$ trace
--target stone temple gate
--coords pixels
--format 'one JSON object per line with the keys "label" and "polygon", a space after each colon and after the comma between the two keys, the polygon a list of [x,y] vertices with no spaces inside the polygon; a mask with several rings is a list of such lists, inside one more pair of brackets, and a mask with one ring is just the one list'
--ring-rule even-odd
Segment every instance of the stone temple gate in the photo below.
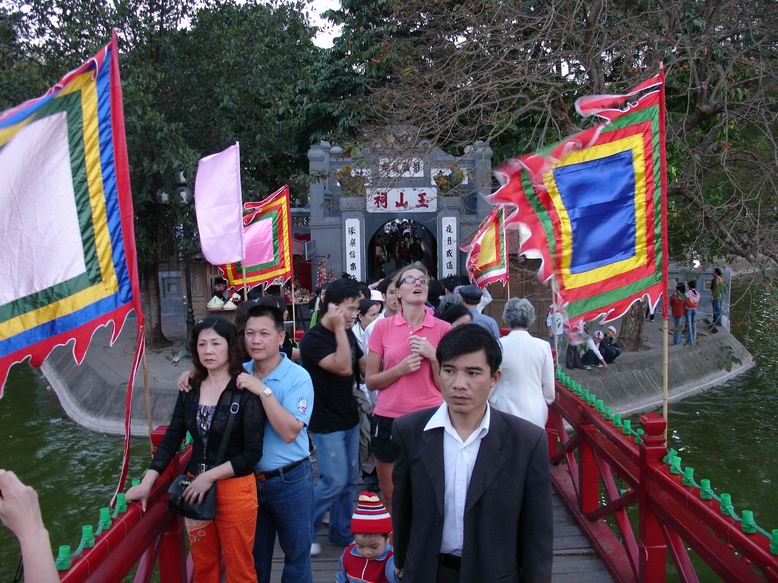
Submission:
{"label": "stone temple gate", "polygon": [[414,236],[418,235],[425,250],[426,263],[431,272],[439,278],[464,273],[465,254],[458,249],[461,242],[471,235],[489,211],[490,205],[482,198],[491,192],[491,165],[492,151],[486,143],[479,141],[465,149],[464,157],[456,157],[436,148],[422,146],[403,150],[378,147],[354,152],[324,141],[311,147],[308,152],[310,174],[313,178],[309,193],[311,241],[315,247],[315,255],[328,258],[328,265],[337,274],[345,272],[359,280],[375,279],[380,271],[380,263],[376,261],[375,241],[391,231],[412,227]]}

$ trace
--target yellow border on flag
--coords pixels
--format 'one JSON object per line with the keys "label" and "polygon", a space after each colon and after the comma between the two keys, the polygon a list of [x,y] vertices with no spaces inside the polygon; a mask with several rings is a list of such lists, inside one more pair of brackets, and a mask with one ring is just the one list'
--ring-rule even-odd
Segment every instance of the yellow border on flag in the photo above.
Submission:
{"label": "yellow border on flag", "polygon": [[599,159],[628,150],[632,150],[635,181],[635,191],[634,195],[636,228],[635,256],[582,273],[573,274],[570,270],[572,260],[573,240],[571,222],[553,176],[553,170],[544,174],[544,182],[555,208],[560,221],[562,244],[561,270],[564,288],[571,289],[591,285],[617,276],[642,266],[647,262],[646,233],[646,204],[644,134],[637,134],[622,139],[573,152],[564,158],[554,169],[565,166]]}
{"label": "yellow border on flag", "polygon": [[[99,137],[99,122],[97,114],[97,93],[96,82],[90,71],[75,78],[62,89],[57,98],[77,91],[81,92],[84,155],[90,204],[92,211],[92,223],[101,276],[101,282],[51,304],[10,319],[0,325],[0,338],[8,338],[51,320],[68,315],[114,294],[118,291],[118,282],[113,264],[112,247],[107,222],[102,174]],[[29,123],[29,117],[9,129],[16,128],[16,130],[2,135],[9,139],[20,129]]]}
{"label": "yellow border on flag", "polygon": [[[225,266],[225,273],[233,285],[238,286],[247,285],[255,283],[259,283],[277,278],[291,272],[293,259],[291,255],[290,242],[290,222],[289,205],[286,204],[286,197],[283,197],[278,200],[270,203],[261,209],[263,213],[277,207],[279,208],[279,217],[281,236],[282,241],[279,242],[279,248],[280,254],[283,258],[282,265],[272,271],[265,272],[260,275],[254,277],[250,276],[244,280],[241,273],[236,272],[233,264],[229,264]],[[234,278],[229,275],[234,273]]]}

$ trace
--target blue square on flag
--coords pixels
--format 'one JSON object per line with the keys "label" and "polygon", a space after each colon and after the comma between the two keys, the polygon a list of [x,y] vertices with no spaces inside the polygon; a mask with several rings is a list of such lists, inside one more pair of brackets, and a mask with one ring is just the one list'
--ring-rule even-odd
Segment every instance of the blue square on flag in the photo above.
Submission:
{"label": "blue square on flag", "polygon": [[553,177],[570,221],[572,233],[572,255],[570,270],[572,274],[581,273],[636,256],[635,180],[632,150],[625,150],[611,155],[578,163],[559,166],[553,170]]}

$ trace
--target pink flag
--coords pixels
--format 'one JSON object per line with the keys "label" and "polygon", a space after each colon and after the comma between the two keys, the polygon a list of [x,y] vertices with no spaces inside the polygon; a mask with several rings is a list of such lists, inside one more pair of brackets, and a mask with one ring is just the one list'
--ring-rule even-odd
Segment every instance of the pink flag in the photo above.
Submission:
{"label": "pink flag", "polygon": [[195,205],[202,252],[209,263],[217,265],[241,261],[243,252],[242,197],[241,193],[239,144],[237,143],[222,152],[202,158],[199,162],[195,186]]}

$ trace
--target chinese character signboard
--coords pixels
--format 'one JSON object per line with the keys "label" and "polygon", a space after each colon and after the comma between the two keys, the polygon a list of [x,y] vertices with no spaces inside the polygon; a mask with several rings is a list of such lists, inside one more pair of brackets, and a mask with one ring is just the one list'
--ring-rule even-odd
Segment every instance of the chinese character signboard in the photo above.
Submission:
{"label": "chinese character signboard", "polygon": [[402,188],[368,189],[366,203],[366,212],[373,213],[424,212],[437,212],[437,187],[427,188]]}
{"label": "chinese character signboard", "polygon": [[458,255],[457,232],[457,217],[441,217],[441,237],[439,241],[441,253],[441,278],[458,274]]}
{"label": "chinese character signboard", "polygon": [[345,219],[345,259],[344,263],[346,272],[360,282],[362,278],[361,257],[362,247],[361,224],[359,219]]}

